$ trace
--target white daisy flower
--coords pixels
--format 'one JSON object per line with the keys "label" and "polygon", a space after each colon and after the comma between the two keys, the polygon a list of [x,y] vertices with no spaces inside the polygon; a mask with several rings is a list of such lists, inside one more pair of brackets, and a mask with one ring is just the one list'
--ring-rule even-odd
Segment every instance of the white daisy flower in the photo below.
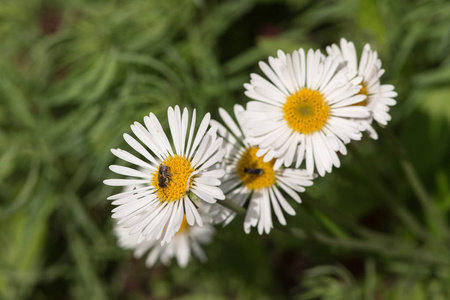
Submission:
{"label": "white daisy flower", "polygon": [[113,211],[112,217],[119,220],[120,225],[130,229],[130,235],[138,234],[138,241],[160,239],[162,244],[169,241],[179,230],[185,214],[188,225],[197,224],[202,227],[202,220],[195,203],[197,198],[209,203],[215,203],[217,199],[226,198],[219,187],[221,178],[225,171],[216,169],[216,165],[224,156],[226,149],[221,149],[222,139],[217,137],[215,128],[211,128],[207,131],[210,120],[209,112],[203,119],[194,138],[196,114],[194,109],[188,135],[188,111],[185,107],[182,115],[178,106],[168,108],[168,118],[172,140],[171,145],[156,116],[152,113],[144,118],[145,127],[136,121],[130,128],[140,141],[125,133],[124,140],[147,161],[145,161],[124,150],[118,149],[111,150],[114,155],[144,170],[144,171],[117,165],[111,165],[110,169],[116,173],[131,178],[123,179],[108,179],[103,182],[111,186],[130,186],[143,185],[139,188],[111,196],[107,200],[113,200],[112,204],[117,206]]}
{"label": "white daisy flower", "polygon": [[[247,106],[244,125],[252,137],[253,142],[261,148],[258,152],[258,156],[272,152],[277,159],[276,166],[282,163],[289,167],[295,160],[297,169],[305,159],[308,174],[313,174],[315,168],[322,177],[327,172],[331,172],[332,166],[339,167],[340,162],[336,151],[346,154],[345,144],[353,140],[359,140],[362,135],[356,122],[348,118],[366,118],[370,115],[366,107],[352,105],[364,100],[367,96],[358,94],[361,88],[359,84],[362,78],[357,77],[350,81],[346,73],[339,68],[339,60],[329,57],[325,57],[319,50],[315,51],[309,49],[307,56],[302,48],[290,54],[286,54],[279,49],[277,58],[269,57],[269,65],[264,62],[258,64],[269,80],[252,73],[250,84],[245,84],[246,91],[245,95],[257,101],[250,101]],[[274,157],[266,154],[265,161],[269,161]]]}
{"label": "white daisy flower", "polygon": [[[222,163],[222,167],[226,172],[221,186],[227,197],[242,207],[249,201],[248,208],[244,223],[244,229],[246,233],[250,233],[250,228],[257,226],[259,234],[270,232],[273,227],[272,218],[272,208],[280,224],[286,225],[286,220],[284,216],[284,212],[290,215],[295,215],[295,211],[283,195],[281,190],[300,204],[301,200],[298,193],[305,191],[304,187],[312,185],[311,176],[304,170],[287,168],[281,169],[274,169],[275,158],[265,161],[265,157],[258,157],[257,153],[259,149],[256,145],[250,143],[242,130],[244,107],[235,104],[234,111],[238,124],[236,124],[230,115],[223,109],[219,109],[219,113],[228,129],[212,119],[211,124],[218,127],[218,134],[223,137],[227,144],[228,151]],[[215,221],[222,222],[226,225],[237,215],[228,209],[216,204],[210,213],[217,213]]]}
{"label": "white daisy flower", "polygon": [[[169,265],[172,258],[176,258],[177,262],[180,267],[185,267],[188,263],[192,254],[202,262],[206,262],[207,258],[201,246],[209,244],[215,231],[213,227],[210,223],[209,217],[201,212],[204,222],[203,226],[196,225],[190,226],[187,221],[186,215],[183,216],[182,222],[180,227],[170,242],[163,245],[156,239],[149,240],[145,240],[139,243],[139,233],[131,234],[129,229],[120,224],[116,224],[114,230],[117,237],[119,246],[125,249],[133,249],[135,258],[140,258],[149,251],[146,261],[146,267],[152,267],[159,259],[164,265]],[[134,218],[140,218],[137,214]]]}
{"label": "white daisy flower", "polygon": [[381,62],[376,51],[372,51],[369,44],[365,45],[358,65],[357,54],[353,42],[349,42],[343,38],[340,41],[340,48],[335,44],[327,47],[326,50],[329,55],[333,57],[342,59],[343,64],[352,75],[350,76],[360,76],[364,79],[361,83],[362,87],[359,93],[367,96],[367,99],[354,105],[366,106],[369,110],[370,114],[368,118],[358,120],[361,131],[367,131],[372,139],[377,139],[378,135],[371,125],[373,118],[378,123],[385,126],[391,119],[389,112],[389,106],[393,106],[397,102],[392,98],[397,96],[393,85],[380,85],[380,78],[384,73],[384,69],[381,68]]}

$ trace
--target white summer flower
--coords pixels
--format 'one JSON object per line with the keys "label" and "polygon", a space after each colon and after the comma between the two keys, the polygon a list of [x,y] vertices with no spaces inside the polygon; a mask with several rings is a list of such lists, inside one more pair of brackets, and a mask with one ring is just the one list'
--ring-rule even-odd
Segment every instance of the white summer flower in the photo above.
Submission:
{"label": "white summer flower", "polygon": [[[117,224],[114,229],[116,235],[118,239],[118,243],[123,249],[133,249],[135,258],[141,258],[145,253],[149,252],[146,261],[146,267],[152,267],[159,259],[164,265],[169,265],[172,258],[176,258],[177,262],[180,267],[185,267],[188,263],[192,254],[202,262],[206,262],[207,258],[201,246],[210,243],[214,232],[213,226],[209,223],[210,219],[201,212],[201,215],[204,220],[203,226],[195,225],[191,226],[188,224],[185,214],[180,227],[170,242],[163,245],[156,239],[149,240],[145,240],[138,244],[139,234],[130,234],[129,229],[121,225]],[[134,218],[140,218],[137,214]]]}
{"label": "white summer flower", "polygon": [[397,102],[392,98],[397,96],[393,85],[380,85],[380,78],[384,73],[384,69],[381,68],[381,62],[376,51],[372,51],[370,45],[366,44],[363,49],[360,60],[358,65],[356,49],[353,42],[349,42],[343,38],[340,41],[340,48],[335,44],[331,45],[326,48],[328,54],[333,57],[342,59],[342,65],[350,72],[351,76],[361,76],[363,80],[361,83],[362,87],[359,93],[367,96],[367,99],[354,105],[366,106],[370,113],[370,117],[363,119],[359,119],[360,129],[368,132],[371,138],[377,139],[378,135],[371,125],[373,118],[378,123],[385,126],[391,119],[389,112],[389,106],[393,106]]}
{"label": "white summer flower", "polygon": [[305,159],[308,174],[313,174],[315,168],[322,177],[327,172],[331,172],[333,165],[338,168],[340,164],[337,152],[346,153],[345,143],[360,139],[362,135],[358,127],[358,123],[348,118],[366,118],[370,115],[366,107],[353,105],[366,99],[365,95],[358,94],[361,89],[360,83],[363,78],[357,77],[350,80],[345,72],[339,68],[340,60],[325,56],[318,50],[314,52],[311,48],[306,55],[302,48],[290,54],[286,54],[279,49],[277,58],[269,57],[269,65],[264,62],[258,64],[269,80],[252,73],[250,84],[245,84],[246,95],[255,100],[248,103],[246,112],[244,117],[246,129],[252,137],[252,141],[261,148],[256,155],[260,156],[266,153],[265,161],[269,161],[274,157],[278,159],[275,165],[283,164],[289,167],[295,160],[297,169]]}
{"label": "white summer flower", "polygon": [[[304,170],[287,168],[279,169],[274,169],[275,158],[264,162],[264,157],[257,157],[258,147],[248,142],[245,134],[242,130],[242,118],[244,110],[242,106],[234,105],[234,111],[238,125],[233,120],[231,116],[223,109],[219,109],[219,113],[228,129],[212,119],[211,124],[218,127],[218,134],[223,137],[227,144],[228,151],[222,163],[222,168],[226,171],[221,187],[227,197],[242,207],[249,201],[248,208],[244,223],[244,232],[249,233],[251,227],[257,227],[259,234],[269,233],[272,227],[272,209],[281,225],[287,225],[283,211],[290,215],[295,215],[295,211],[280,191],[283,191],[296,201],[301,202],[298,193],[304,191],[306,186],[312,186],[311,176]],[[216,221],[227,224],[235,217],[235,213],[216,204],[211,212],[216,214]]]}
{"label": "white summer flower", "polygon": [[156,116],[152,113],[144,118],[145,127],[136,121],[130,128],[140,141],[125,133],[124,139],[145,161],[124,150],[118,149],[111,149],[112,153],[121,159],[130,163],[142,170],[111,164],[110,169],[115,173],[129,177],[125,179],[108,179],[103,182],[111,186],[144,186],[111,196],[107,200],[113,200],[112,204],[117,206],[113,211],[112,217],[119,220],[118,223],[130,230],[130,235],[138,234],[138,241],[146,240],[161,239],[161,243],[169,242],[174,235],[179,230],[185,214],[188,225],[197,224],[202,227],[202,219],[195,204],[197,198],[209,203],[215,203],[217,199],[226,198],[219,187],[221,178],[225,172],[214,168],[224,155],[227,149],[221,149],[222,139],[217,137],[216,128],[211,128],[207,131],[210,120],[209,113],[204,117],[194,138],[196,114],[194,110],[190,127],[188,133],[188,111],[185,107],[182,115],[178,106],[168,108],[168,119],[172,140],[171,144]]}

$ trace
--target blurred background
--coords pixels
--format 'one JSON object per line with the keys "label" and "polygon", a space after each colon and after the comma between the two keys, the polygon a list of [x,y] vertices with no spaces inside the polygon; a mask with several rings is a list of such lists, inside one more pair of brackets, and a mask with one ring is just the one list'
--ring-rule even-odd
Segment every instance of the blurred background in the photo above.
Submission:
{"label": "blurred background", "polygon": [[[414,1],[364,0],[288,0],[284,1],[254,0],[205,1],[107,0],[0,0],[0,299],[368,299],[450,299],[450,231],[448,219],[450,206],[450,4],[447,0]],[[148,269],[128,251],[119,249],[112,231],[111,206],[106,197],[119,191],[103,185],[102,180],[113,177],[108,168],[115,160],[109,148],[127,148],[121,134],[131,131],[128,125],[152,111],[165,123],[167,106],[176,104],[197,109],[201,115],[209,111],[216,117],[219,105],[230,111],[235,103],[246,104],[243,87],[251,72],[259,72],[257,62],[275,54],[277,49],[320,48],[339,41],[342,36],[354,41],[359,53],[366,41],[378,52],[386,71],[381,83],[395,84],[398,104],[390,110],[393,118],[387,129],[376,128],[380,135],[378,142],[366,138],[349,146],[349,155],[341,157],[342,167],[317,180],[302,196],[304,203],[296,206],[297,216],[288,218],[288,225],[302,230],[296,237],[274,229],[269,236],[245,235],[239,218],[226,228],[218,228],[213,243],[205,248],[209,263],[202,265],[193,258],[187,268],[158,266]]]}

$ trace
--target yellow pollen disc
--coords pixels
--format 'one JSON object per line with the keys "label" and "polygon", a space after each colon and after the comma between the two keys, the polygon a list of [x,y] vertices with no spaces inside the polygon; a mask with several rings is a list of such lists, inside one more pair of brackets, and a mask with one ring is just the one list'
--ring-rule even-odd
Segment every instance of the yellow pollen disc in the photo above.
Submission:
{"label": "yellow pollen disc", "polygon": [[177,233],[177,234],[180,233],[185,232],[190,226],[187,222],[186,216],[184,213],[183,218],[180,228]]}
{"label": "yellow pollen disc", "polygon": [[[175,155],[165,159],[159,166],[158,168],[152,175],[151,183],[157,191],[157,197],[161,202],[165,201],[170,202],[178,200],[185,196],[188,178],[194,170],[191,166],[190,161],[183,156]],[[159,172],[163,166],[163,171],[167,166],[166,172]],[[189,183],[190,188],[192,185],[192,176]]]}
{"label": "yellow pollen disc", "polygon": [[[276,173],[273,169],[275,158],[268,162],[263,162],[263,157],[257,157],[256,152],[260,149],[257,147],[252,147],[245,150],[245,151],[240,159],[237,164],[237,173],[239,178],[246,187],[251,190],[255,190],[272,186],[276,180]],[[259,173],[261,174],[254,174]]]}
{"label": "yellow pollen disc", "polygon": [[366,106],[367,102],[368,93],[367,90],[366,86],[363,82],[362,84],[362,87],[358,94],[361,95],[365,95],[366,97],[366,99],[360,102],[354,104],[351,106]]}
{"label": "yellow pollen disc", "polygon": [[292,129],[301,133],[308,134],[320,130],[324,125],[328,119],[329,115],[329,110],[330,108],[325,101],[323,94],[317,91],[304,88],[288,97],[282,109],[284,113],[284,117],[288,124]]}

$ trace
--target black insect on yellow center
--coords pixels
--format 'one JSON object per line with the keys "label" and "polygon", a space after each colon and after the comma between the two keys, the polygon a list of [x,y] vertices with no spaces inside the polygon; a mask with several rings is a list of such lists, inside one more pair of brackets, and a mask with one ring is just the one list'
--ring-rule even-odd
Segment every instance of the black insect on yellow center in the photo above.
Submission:
{"label": "black insect on yellow center", "polygon": [[158,168],[152,175],[151,182],[156,191],[157,196],[160,201],[166,201],[170,202],[178,200],[185,196],[188,188],[192,187],[193,176],[190,176],[194,170],[191,165],[190,161],[185,157],[176,155],[167,158],[162,162],[160,164]]}
{"label": "black insect on yellow center", "polygon": [[166,188],[168,184],[171,179],[171,174],[169,174],[169,167],[163,164],[161,164],[158,171],[158,184],[160,188]]}
{"label": "black insect on yellow center", "polygon": [[244,173],[251,174],[260,175],[264,173],[263,169],[259,168],[250,168],[244,167]]}
{"label": "black insect on yellow center", "polygon": [[273,159],[268,162],[263,161],[264,156],[260,157],[256,156],[256,154],[259,148],[257,147],[250,147],[245,150],[237,163],[236,168],[237,174],[242,183],[250,190],[256,190],[264,188],[269,187],[275,183],[276,179],[276,171],[273,170],[275,159]]}

